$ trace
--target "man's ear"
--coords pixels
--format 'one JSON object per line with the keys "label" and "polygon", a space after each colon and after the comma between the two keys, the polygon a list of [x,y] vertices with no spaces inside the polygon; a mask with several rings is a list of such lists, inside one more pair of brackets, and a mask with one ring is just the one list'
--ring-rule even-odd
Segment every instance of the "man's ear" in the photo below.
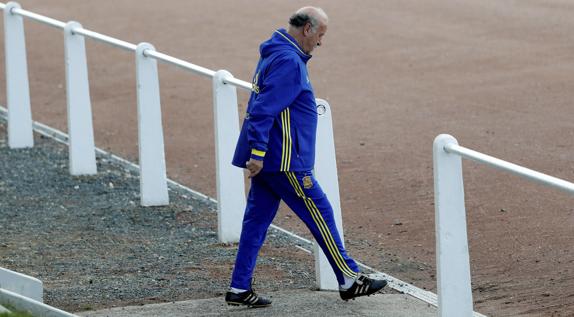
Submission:
{"label": "man's ear", "polygon": [[312,32],[312,28],[311,23],[307,23],[307,25],[306,23],[303,29],[304,32],[303,32],[305,36],[309,36]]}

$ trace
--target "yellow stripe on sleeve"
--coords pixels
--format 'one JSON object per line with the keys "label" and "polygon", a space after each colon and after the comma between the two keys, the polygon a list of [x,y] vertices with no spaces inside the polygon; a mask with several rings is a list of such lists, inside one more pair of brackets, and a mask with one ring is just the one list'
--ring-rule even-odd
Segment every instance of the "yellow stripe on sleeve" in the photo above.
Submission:
{"label": "yellow stripe on sleeve", "polygon": [[288,107],[286,110],[287,134],[287,151],[286,162],[285,171],[288,171],[290,168],[291,159],[292,145],[291,131],[290,120],[290,111]]}
{"label": "yellow stripe on sleeve", "polygon": [[251,154],[254,155],[261,157],[264,157],[266,153],[266,152],[255,149],[252,149]]}
{"label": "yellow stripe on sleeve", "polygon": [[282,113],[281,111],[282,131],[282,153],[281,160],[280,171],[285,171],[286,149],[286,142],[287,144],[286,137],[287,133],[286,132],[286,128],[285,111],[283,111]]}

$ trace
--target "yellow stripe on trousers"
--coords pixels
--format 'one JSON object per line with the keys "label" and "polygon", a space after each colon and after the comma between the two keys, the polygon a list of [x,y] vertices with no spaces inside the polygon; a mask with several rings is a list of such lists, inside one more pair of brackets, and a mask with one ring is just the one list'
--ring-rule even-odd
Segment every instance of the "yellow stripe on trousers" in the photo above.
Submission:
{"label": "yellow stripe on trousers", "polygon": [[291,183],[294,187],[299,196],[303,199],[307,208],[310,212],[323,238],[326,245],[334,260],[337,265],[345,275],[353,277],[357,274],[349,268],[339,251],[329,230],[317,207],[311,198],[305,196],[304,193],[295,176],[292,172],[286,173],[289,175]]}
{"label": "yellow stripe on trousers", "polygon": [[320,212],[311,198],[306,197],[293,172],[286,172],[288,179],[299,197],[302,198],[314,221],[317,226],[330,253],[336,264],[344,274],[350,277],[355,277],[357,273],[350,269],[339,251],[327,225]]}
{"label": "yellow stripe on trousers", "polygon": [[288,171],[290,167],[292,146],[291,130],[290,125],[290,111],[287,107],[282,113],[281,111],[282,131],[283,142],[282,147],[282,155],[281,162],[280,171]]}

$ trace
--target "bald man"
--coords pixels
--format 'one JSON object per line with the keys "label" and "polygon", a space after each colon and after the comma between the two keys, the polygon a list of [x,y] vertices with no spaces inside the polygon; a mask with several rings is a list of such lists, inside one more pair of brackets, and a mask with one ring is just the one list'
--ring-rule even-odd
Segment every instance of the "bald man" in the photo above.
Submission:
{"label": "bald man", "polygon": [[264,241],[268,229],[282,200],[293,210],[309,229],[329,260],[340,286],[340,296],[344,300],[375,293],[386,285],[387,281],[373,279],[359,272],[356,262],[346,253],[336,227],[332,207],[313,174],[317,121],[316,103],[306,66],[314,49],[321,44],[327,30],[328,18],[323,9],[312,7],[303,7],[290,17],[288,30],[276,29],[271,38],[260,45],[260,58],[253,79],[253,87],[233,161],[234,165],[248,170],[251,183],[235,265],[230,288],[225,297],[227,304],[255,307],[269,306],[272,301],[256,294],[250,285],[258,253]]}

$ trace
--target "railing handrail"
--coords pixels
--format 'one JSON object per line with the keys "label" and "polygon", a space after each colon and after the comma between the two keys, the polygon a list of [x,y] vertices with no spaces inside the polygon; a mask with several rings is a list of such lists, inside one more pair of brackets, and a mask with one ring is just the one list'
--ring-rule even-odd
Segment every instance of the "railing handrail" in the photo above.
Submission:
{"label": "railing handrail", "polygon": [[24,17],[26,17],[38,22],[57,28],[62,29],[65,27],[66,23],[61,21],[31,12],[23,9],[17,8],[13,8],[11,13],[20,15]]}
{"label": "railing handrail", "polygon": [[83,28],[74,28],[72,31],[73,34],[82,35],[82,36],[96,40],[122,49],[134,52],[138,46],[132,43],[121,40],[96,32]]}
{"label": "railing handrail", "polygon": [[[211,70],[175,57],[156,51],[146,50],[145,55],[155,59],[181,68],[194,73],[212,78],[215,76],[216,71]],[[71,32],[89,38],[126,50],[135,52],[138,45],[87,29],[83,28],[74,28]],[[64,29],[67,23],[45,16],[19,8],[13,8],[12,13],[28,18],[34,21],[42,23],[60,29]],[[222,82],[250,91],[252,88],[252,84],[246,81],[232,77],[226,78]],[[0,3],[0,9],[5,9],[6,3]]]}
{"label": "railing handrail", "polygon": [[517,175],[564,191],[571,194],[574,194],[574,183],[558,178],[509,162],[466,148],[457,144],[449,143],[444,146],[444,150],[448,153],[456,154],[467,159],[499,169],[511,172]]}
{"label": "railing handrail", "polygon": [[143,54],[149,57],[152,57],[160,61],[180,67],[186,70],[189,70],[201,75],[203,75],[211,78],[215,75],[215,71],[199,66],[177,58],[168,55],[157,51],[147,50]]}

